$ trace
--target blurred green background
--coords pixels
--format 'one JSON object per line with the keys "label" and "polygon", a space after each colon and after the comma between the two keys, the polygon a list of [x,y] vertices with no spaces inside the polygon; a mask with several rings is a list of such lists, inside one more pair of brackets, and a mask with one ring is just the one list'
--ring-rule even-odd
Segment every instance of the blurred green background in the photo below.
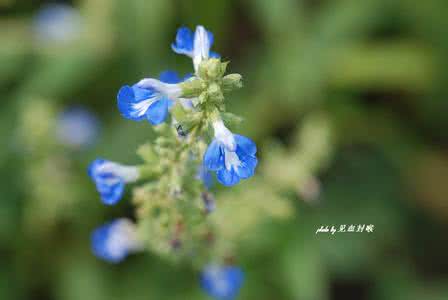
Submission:
{"label": "blurred green background", "polygon": [[[120,265],[110,265],[95,258],[90,252],[89,237],[93,228],[115,217],[133,215],[128,195],[117,207],[104,207],[86,173],[87,164],[98,156],[129,164],[139,162],[134,149],[154,136],[150,125],[128,121],[120,117],[114,100],[120,86],[171,68],[183,73],[191,72],[191,60],[171,52],[170,45],[179,26],[202,24],[215,33],[215,50],[231,62],[229,71],[242,73],[245,87],[228,97],[228,109],[246,118],[238,132],[253,137],[259,148],[260,163],[256,177],[231,190],[217,189],[217,201],[234,198],[244,203],[246,195],[266,204],[269,212],[276,196],[288,201],[289,217],[263,218],[240,241],[238,263],[245,270],[246,280],[239,299],[359,300],[368,299],[448,299],[448,268],[446,235],[448,210],[448,117],[448,6],[446,0],[249,0],[245,1],[105,0],[59,1],[76,9],[80,27],[69,40],[47,39],[36,33],[36,14],[46,4],[56,2],[0,0],[0,137],[0,299],[72,300],[83,299],[207,299],[198,286],[196,273],[187,266],[175,266],[149,253],[132,256]],[[91,147],[66,147],[55,140],[58,113],[72,106],[82,106],[95,113],[101,124],[99,135]],[[337,226],[345,224],[374,224],[374,233],[315,234],[320,225]],[[251,217],[252,210],[235,207],[235,226]]]}

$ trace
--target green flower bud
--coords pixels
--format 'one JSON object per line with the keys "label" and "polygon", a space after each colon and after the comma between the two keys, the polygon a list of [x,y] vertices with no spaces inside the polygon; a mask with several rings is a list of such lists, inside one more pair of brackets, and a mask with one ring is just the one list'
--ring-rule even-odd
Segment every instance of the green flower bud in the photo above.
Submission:
{"label": "green flower bud", "polygon": [[239,74],[235,73],[233,74],[225,75],[222,81],[222,86],[223,90],[227,92],[230,91],[241,88],[243,84],[242,83],[242,76]]}
{"label": "green flower bud", "polygon": [[207,80],[211,80],[211,81],[219,79],[224,75],[227,67],[228,62],[221,63],[220,59],[209,59],[207,60],[202,62],[199,67],[198,72],[199,76],[203,79]]}

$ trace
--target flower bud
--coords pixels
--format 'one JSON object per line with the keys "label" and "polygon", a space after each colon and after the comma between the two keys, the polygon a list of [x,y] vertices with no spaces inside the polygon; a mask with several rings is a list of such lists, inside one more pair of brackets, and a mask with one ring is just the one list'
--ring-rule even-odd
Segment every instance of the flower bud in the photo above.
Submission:
{"label": "flower bud", "polygon": [[219,60],[221,59],[216,59],[212,58],[202,62],[199,67],[198,73],[201,78],[208,80],[215,80],[221,78],[224,74],[226,70],[227,67],[227,63],[223,63]]}
{"label": "flower bud", "polygon": [[242,77],[240,74],[234,73],[232,74],[231,74],[224,76],[222,83],[222,86],[223,90],[227,92],[230,91],[241,88],[243,84],[242,83]]}

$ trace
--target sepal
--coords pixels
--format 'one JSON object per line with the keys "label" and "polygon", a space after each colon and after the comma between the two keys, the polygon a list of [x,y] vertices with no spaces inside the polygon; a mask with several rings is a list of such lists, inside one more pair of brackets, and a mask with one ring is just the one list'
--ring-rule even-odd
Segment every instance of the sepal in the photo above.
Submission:
{"label": "sepal", "polygon": [[180,86],[182,91],[181,93],[181,97],[186,98],[192,98],[197,97],[205,90],[206,86],[202,80],[200,79],[196,78],[194,79],[188,80],[181,83]]}
{"label": "sepal", "polygon": [[200,121],[202,116],[202,113],[198,112],[188,111],[180,104],[176,104],[172,109],[171,111],[172,115],[176,120],[181,127],[181,130],[186,134],[199,124]]}

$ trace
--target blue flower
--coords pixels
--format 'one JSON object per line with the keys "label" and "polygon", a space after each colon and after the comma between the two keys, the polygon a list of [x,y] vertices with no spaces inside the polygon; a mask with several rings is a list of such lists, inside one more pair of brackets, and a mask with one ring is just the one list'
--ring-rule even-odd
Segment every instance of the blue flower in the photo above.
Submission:
{"label": "blue flower", "polygon": [[242,179],[246,179],[254,175],[255,169],[257,165],[258,161],[256,157],[256,146],[254,142],[248,138],[237,134],[232,134],[224,125],[221,120],[213,123],[215,134],[215,138],[208,147],[204,155],[203,163],[208,170],[216,171],[218,181],[224,185],[229,186],[235,185]]}
{"label": "blue flower", "polygon": [[123,117],[135,121],[140,121],[146,119],[153,125],[158,125],[165,121],[168,114],[169,109],[172,105],[173,101],[177,100],[181,94],[181,88],[178,83],[183,81],[178,76],[176,72],[172,71],[165,71],[160,74],[160,80],[149,78],[144,79],[137,83],[131,86],[127,85],[123,86],[119,91],[117,97],[117,103],[119,110]]}
{"label": "blue flower", "polygon": [[33,20],[33,30],[34,30],[36,39],[40,42],[65,42],[72,41],[80,35],[83,21],[79,11],[70,6],[61,4],[50,4],[42,7],[37,13]]}
{"label": "blue flower", "polygon": [[236,298],[243,283],[244,279],[244,273],[240,268],[232,266],[226,266],[222,267],[216,266],[207,266],[203,271],[200,278],[200,283],[202,288],[212,297],[217,300],[231,300]]}
{"label": "blue flower", "polygon": [[66,110],[59,114],[58,118],[56,135],[58,140],[64,145],[79,148],[85,147],[93,144],[98,134],[99,128],[99,122],[95,115],[86,109],[81,107],[74,107]]}
{"label": "blue flower", "polygon": [[190,29],[186,27],[182,27],[178,29],[176,36],[175,42],[171,44],[172,50],[177,53],[186,55],[192,58],[194,63],[195,71],[199,65],[201,61],[210,58],[220,58],[219,54],[216,53],[210,50],[212,46],[214,41],[214,37],[212,32],[208,31],[202,26],[197,26],[194,34]]}
{"label": "blue flower", "polygon": [[141,242],[138,239],[135,225],[130,220],[124,219],[118,219],[101,226],[94,230],[91,236],[92,251],[97,257],[112,263],[117,263],[123,260],[130,253],[136,252],[142,248]]}
{"label": "blue flower", "polygon": [[88,169],[88,173],[96,185],[97,190],[100,194],[103,203],[109,205],[116,204],[121,198],[123,194],[125,185],[126,183],[136,181],[139,175],[137,168],[132,166],[126,166],[102,159],[95,159],[90,165]]}

